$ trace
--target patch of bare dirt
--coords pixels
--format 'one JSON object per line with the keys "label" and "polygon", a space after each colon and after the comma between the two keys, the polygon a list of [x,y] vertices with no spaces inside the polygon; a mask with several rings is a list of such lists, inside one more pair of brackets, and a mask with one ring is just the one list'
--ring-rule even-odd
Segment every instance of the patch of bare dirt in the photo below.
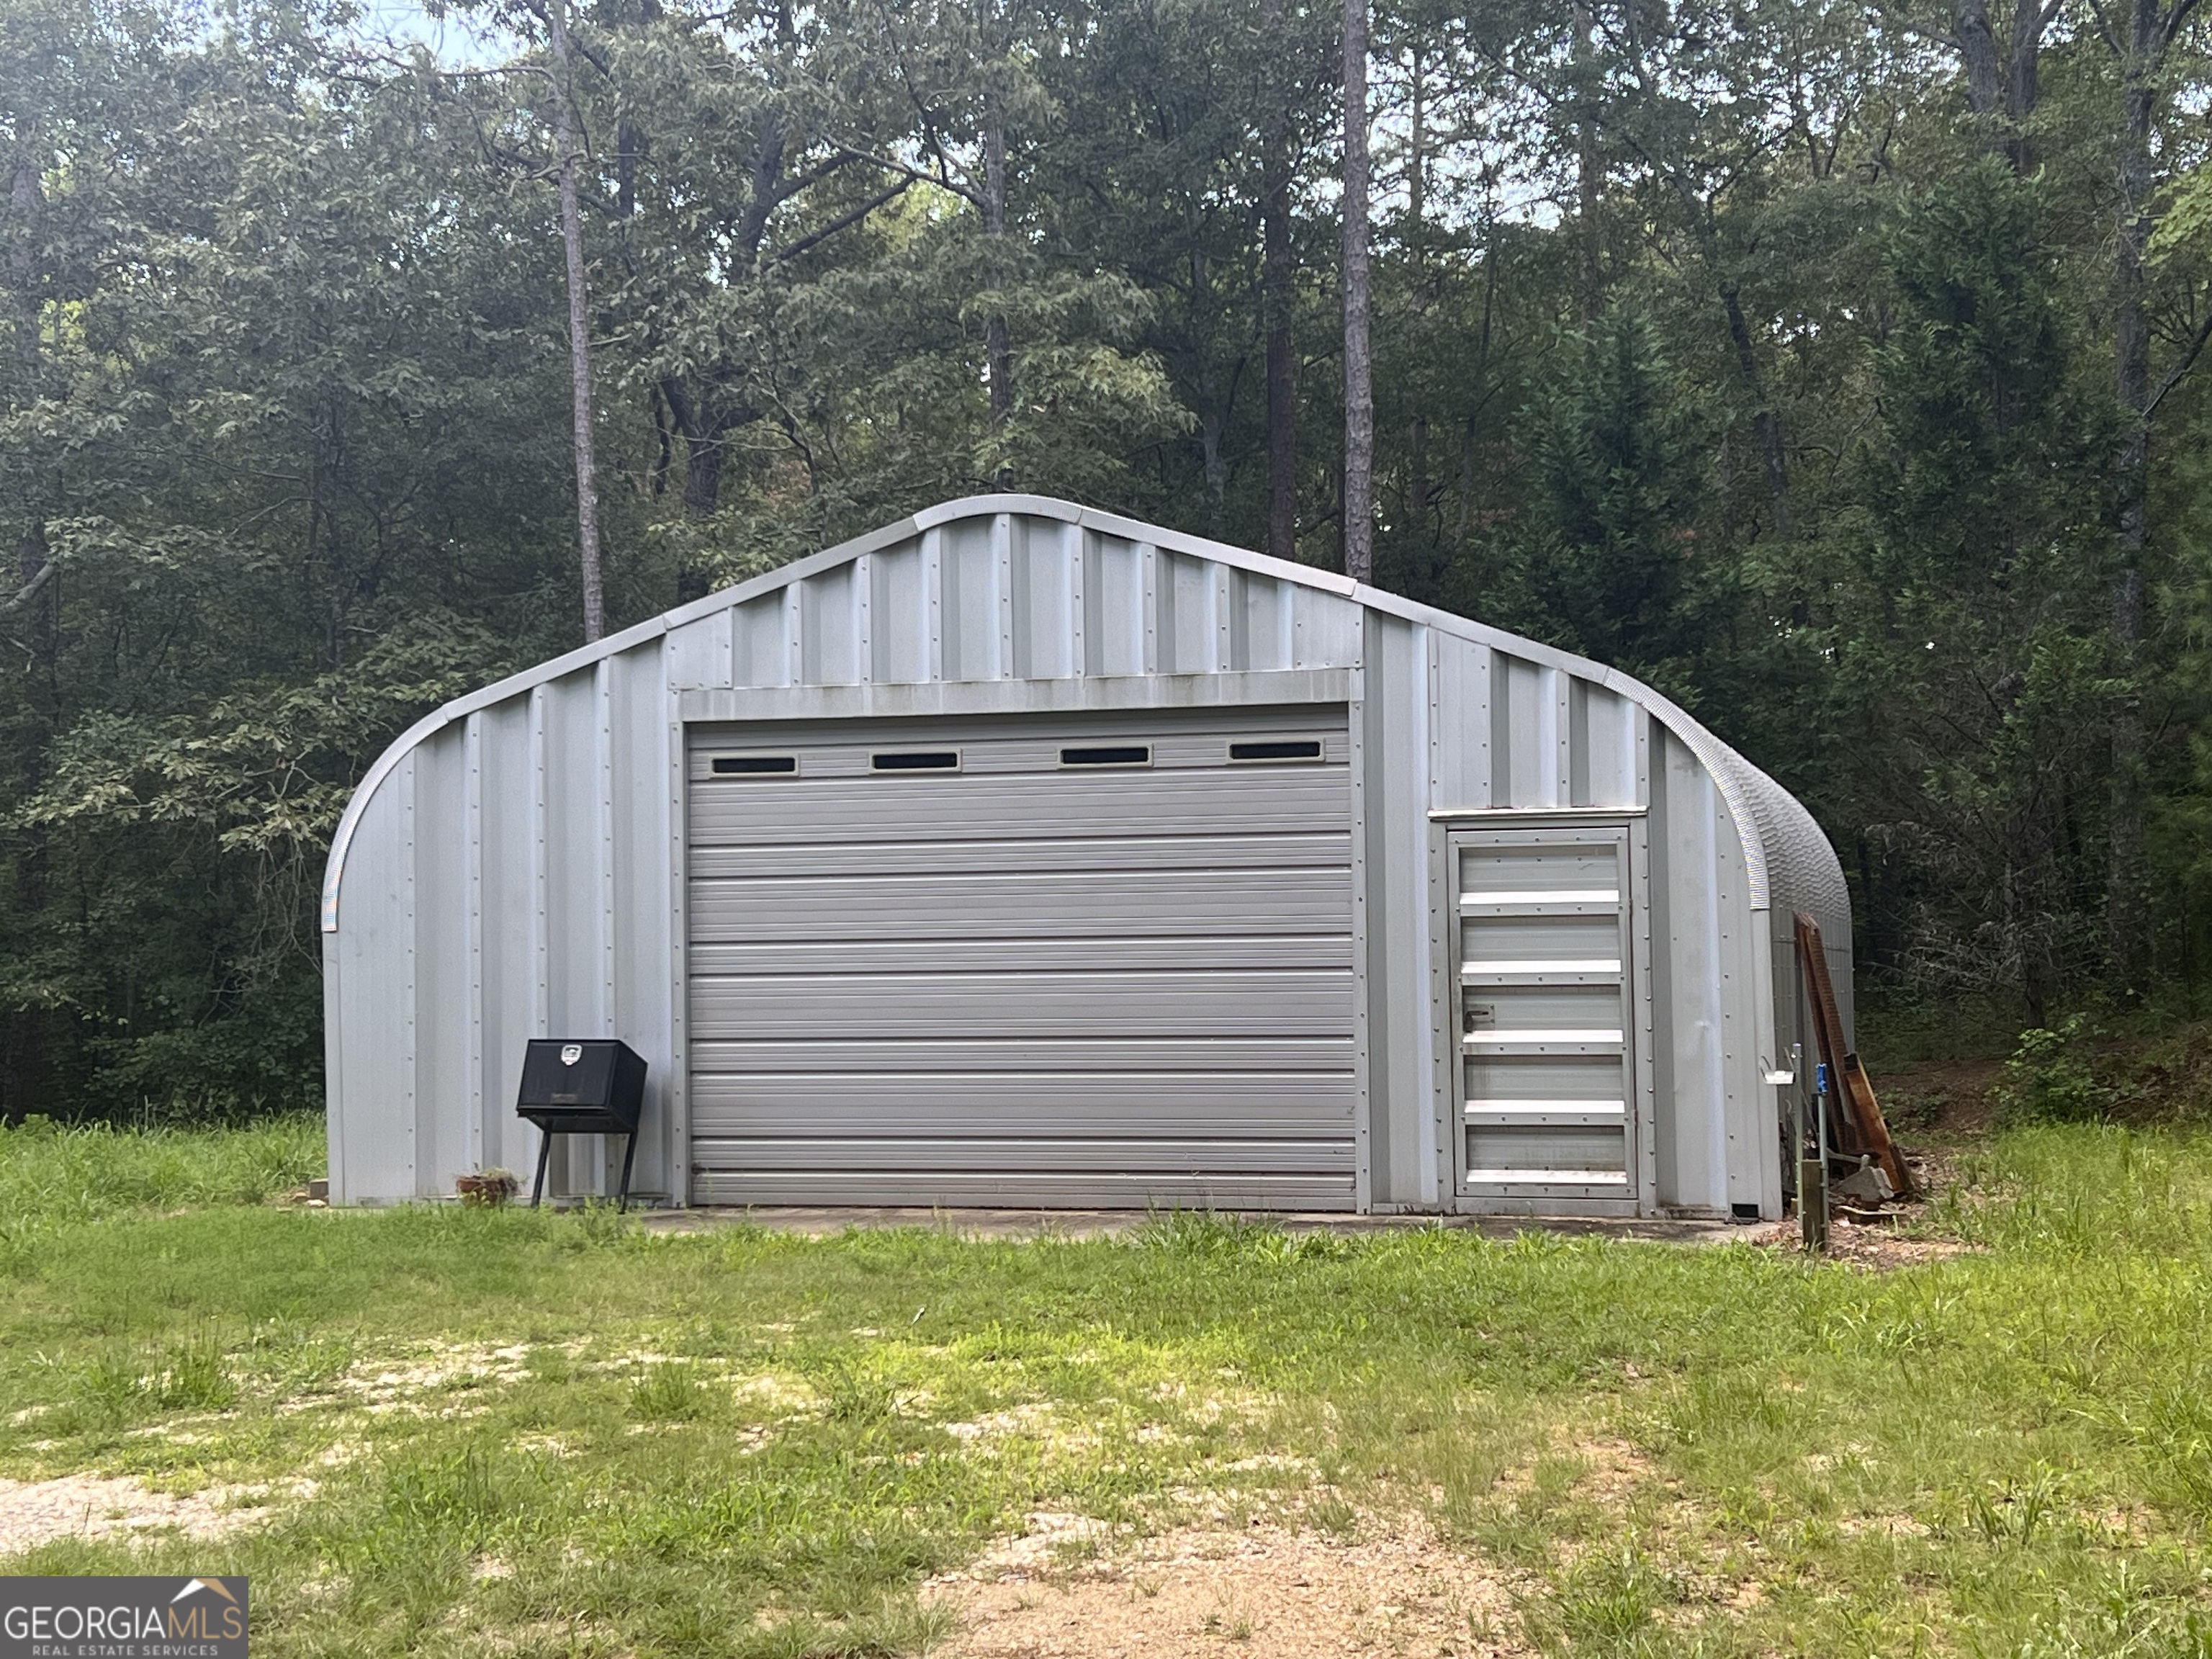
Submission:
{"label": "patch of bare dirt", "polygon": [[[1890,1271],[1980,1252],[1983,1248],[1958,1239],[1899,1237],[1887,1226],[1858,1226],[1839,1217],[1829,1226],[1829,1257],[1869,1271]],[[1750,1235],[1750,1242],[1763,1248],[1796,1252],[1802,1248],[1800,1223],[1793,1219],[1760,1228]],[[1918,1206],[1906,1206],[1899,1214],[1907,1224],[1916,1216]]]}
{"label": "patch of bare dirt", "polygon": [[1192,1528],[1121,1544],[1070,1565],[1066,1554],[1104,1538],[1103,1523],[1080,1516],[1038,1514],[1024,1537],[1002,1540],[966,1571],[933,1581],[926,1594],[958,1613],[960,1631],[934,1653],[941,1659],[1188,1659],[1193,1655],[1252,1653],[1273,1659],[1317,1659],[1356,1652],[1495,1659],[1524,1654],[1504,1575],[1442,1541],[1421,1520],[1368,1521],[1355,1539],[1257,1523],[1241,1531]]}
{"label": "patch of bare dirt", "polygon": [[1996,1058],[1916,1062],[1875,1070],[1870,1077],[1891,1130],[1899,1139],[1917,1146],[1930,1139],[1941,1143],[1954,1137],[1978,1135],[1988,1131],[1993,1109],[1990,1091],[2002,1072],[2002,1061]]}
{"label": "patch of bare dirt", "polygon": [[65,1537],[102,1537],[175,1528],[191,1537],[212,1537],[268,1516],[270,1510],[256,1504],[270,1495],[267,1488],[213,1486],[184,1498],[153,1491],[131,1479],[72,1475],[37,1482],[0,1480],[0,1554],[18,1553]]}
{"label": "patch of bare dirt", "polygon": [[1587,1472],[1577,1483],[1577,1488],[1611,1509],[1626,1509],[1638,1489],[1652,1480],[1652,1468],[1648,1456],[1632,1443],[1620,1438],[1606,1437],[1573,1442],[1568,1449],[1585,1463]]}

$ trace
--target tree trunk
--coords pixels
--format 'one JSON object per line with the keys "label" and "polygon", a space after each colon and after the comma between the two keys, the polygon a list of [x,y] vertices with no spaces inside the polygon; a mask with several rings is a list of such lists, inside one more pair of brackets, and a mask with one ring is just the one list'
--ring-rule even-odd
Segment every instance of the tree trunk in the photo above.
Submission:
{"label": "tree trunk", "polygon": [[2039,49],[2042,37],[2056,14],[2039,0],[2014,0],[2013,14],[2001,41],[1986,0],[1956,0],[1953,18],[1953,40],[1965,73],[1969,105],[1985,150],[2006,156],[2016,175],[2026,177],[2036,165],[2027,129],[2038,101]]}
{"label": "tree trunk", "polygon": [[1199,417],[1199,431],[1201,450],[1204,505],[1207,535],[1217,539],[1221,536],[1224,505],[1227,467],[1222,449],[1224,412],[1210,405]]}
{"label": "tree trunk", "polygon": [[1370,339],[1369,200],[1370,173],[1367,93],[1368,0],[1346,0],[1342,46],[1345,124],[1342,243],[1346,411],[1342,540],[1344,573],[1357,581],[1370,584],[1373,579],[1373,429],[1372,368]]}
{"label": "tree trunk", "polygon": [[1578,295],[1583,320],[1594,321],[1603,309],[1599,214],[1601,183],[1601,166],[1597,146],[1598,119],[1590,105],[1595,100],[1586,79],[1595,71],[1591,69],[1593,21],[1589,0],[1575,0],[1571,11],[1577,70],[1577,209],[1575,240],[1578,265]]}
{"label": "tree trunk", "polygon": [[554,62],[554,96],[561,216],[568,295],[574,463],[585,641],[595,641],[605,634],[605,611],[596,477],[588,324],[588,299],[579,204],[566,0],[550,0],[547,15]]}
{"label": "tree trunk", "polygon": [[1271,124],[1263,171],[1262,201],[1263,234],[1262,285],[1267,330],[1265,345],[1268,472],[1267,552],[1285,561],[1296,558],[1295,362],[1292,336],[1293,269],[1291,234],[1291,173],[1290,121],[1286,91],[1278,82],[1284,73],[1283,0],[1262,0],[1262,24],[1269,78],[1268,115]]}
{"label": "tree trunk", "polygon": [[2005,112],[2009,129],[2005,150],[2016,173],[2025,178],[2034,171],[2035,159],[2027,129],[2039,97],[2039,58],[2041,36],[2056,11],[2046,11],[2039,0],[2015,0],[2005,82]]}
{"label": "tree trunk", "polygon": [[1754,405],[1753,425],[1759,444],[1777,535],[1786,537],[1790,531],[1787,465],[1780,422],[1765,396],[1753,346],[1735,283],[1729,281],[1720,288],[1730,337],[1741,374]]}
{"label": "tree trunk", "polygon": [[[1006,155],[1003,105],[996,92],[987,92],[984,100],[983,160],[984,163],[983,221],[991,255],[988,278],[994,290],[1003,290],[1006,277],[1005,251],[1007,199]],[[1012,361],[1007,319],[1002,311],[994,309],[985,320],[988,390],[991,420],[994,431],[1002,432],[1011,420],[1013,406]],[[994,474],[994,485],[1001,490],[1012,488],[1012,471],[1002,464]]]}
{"label": "tree trunk", "polygon": [[1446,564],[1445,548],[1440,524],[1431,522],[1432,495],[1435,489],[1430,472],[1429,444],[1431,422],[1427,413],[1416,413],[1411,422],[1408,453],[1409,477],[1407,533],[1418,538],[1420,550],[1418,574],[1419,591],[1411,595],[1426,603],[1439,603]]}
{"label": "tree trunk", "polygon": [[2120,557],[2112,608],[2113,646],[2122,688],[2112,714],[2106,932],[2112,975],[2122,989],[2138,990],[2146,978],[2148,910],[2144,871],[2145,804],[2142,720],[2136,659],[2144,618],[2143,559],[2148,539],[2147,485],[2150,364],[2145,256],[2153,226],[2150,213],[2153,168],[2150,145],[2168,23],[2154,0],[2131,0],[2123,79],[2124,140],[2119,173],[2120,202],[2116,249],[2116,389],[2126,423],[2116,470],[2119,499]]}
{"label": "tree trunk", "polygon": [[[55,655],[58,630],[45,526],[46,503],[34,482],[18,505],[21,516],[15,597],[9,608],[28,607],[23,642],[28,650],[16,764],[19,800],[34,794],[46,781],[45,761],[56,722]],[[39,226],[43,205],[40,169],[28,157],[17,162],[10,180],[8,276],[12,315],[16,407],[28,407],[39,395],[42,356],[41,305],[38,273]],[[9,1123],[19,1123],[42,1107],[47,1010],[31,1005],[9,1010],[6,1020],[6,1061],[0,1108]],[[44,830],[27,826],[14,837],[13,920],[19,929],[41,917],[46,901],[46,848]]]}

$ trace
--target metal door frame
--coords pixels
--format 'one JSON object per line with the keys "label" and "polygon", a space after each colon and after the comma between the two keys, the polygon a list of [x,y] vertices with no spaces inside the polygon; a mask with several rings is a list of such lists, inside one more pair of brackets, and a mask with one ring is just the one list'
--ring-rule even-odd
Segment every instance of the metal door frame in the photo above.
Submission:
{"label": "metal door frame", "polygon": [[[1438,1069],[1437,1126],[1442,1207],[1449,1213],[1632,1216],[1658,1215],[1648,817],[1641,807],[1443,810],[1430,813],[1431,913],[1438,921],[1432,956],[1438,991],[1433,1000],[1435,1060]],[[1516,1194],[1470,1194],[1464,1175],[1465,1068],[1458,1027],[1462,934],[1455,859],[1469,830],[1524,830],[1534,831],[1595,831],[1617,834],[1623,858],[1623,1032],[1629,1108],[1624,1125],[1626,1188],[1604,1194],[1562,1183]]]}

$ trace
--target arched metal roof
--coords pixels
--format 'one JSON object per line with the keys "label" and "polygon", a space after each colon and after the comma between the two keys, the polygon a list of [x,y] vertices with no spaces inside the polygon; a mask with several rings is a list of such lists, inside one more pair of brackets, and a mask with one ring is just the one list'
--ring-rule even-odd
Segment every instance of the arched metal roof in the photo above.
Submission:
{"label": "arched metal roof", "polygon": [[1830,918],[1849,916],[1848,890],[1834,850],[1807,809],[1784,788],[1662,695],[1620,672],[1533,641],[1317,569],[1056,499],[1024,495],[994,495],[965,498],[929,508],[777,570],[676,609],[457,699],[413,725],[373,764],[355,792],[334,834],[322,892],[321,928],[336,932],[346,857],[356,825],[377,789],[413,747],[458,720],[699,621],[931,530],[1007,513],[1057,520],[1334,595],[1455,638],[1493,647],[1601,686],[1646,709],[1688,747],[1714,779],[1742,843],[1751,909],[1807,909]]}

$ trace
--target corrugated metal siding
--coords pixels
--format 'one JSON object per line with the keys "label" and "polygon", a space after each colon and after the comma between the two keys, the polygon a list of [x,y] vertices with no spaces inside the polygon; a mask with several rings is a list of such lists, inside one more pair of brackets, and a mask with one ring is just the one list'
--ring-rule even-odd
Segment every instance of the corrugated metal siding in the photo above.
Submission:
{"label": "corrugated metal siding", "polygon": [[[985,713],[1281,702],[1291,676],[1337,676],[1352,708],[1355,946],[1362,1103],[1356,1126],[1360,1201],[1386,1209],[1449,1206],[1451,1186],[1441,927],[1431,921],[1443,868],[1432,814],[1613,808],[1630,814],[1651,868],[1650,1202],[1716,1210],[1756,1188],[1765,1207],[1774,1159],[1759,1150],[1774,1094],[1760,1079],[1799,1030],[1788,955],[1788,907],[1802,904],[1821,918],[1839,991],[1850,994],[1850,920],[1838,866],[1802,807],[1668,702],[1610,670],[1315,572],[1056,502],[1006,496],[938,508],[462,699],[410,732],[371,770],[333,845],[325,902],[334,1181],[342,1197],[382,1200],[441,1193],[480,1163],[527,1169],[536,1146],[511,1109],[522,1040],[549,1031],[623,1036],[653,1067],[638,1187],[681,1194],[686,1153],[683,722],[687,719],[970,718]],[[603,1188],[605,1154],[566,1178],[575,1191]]]}

